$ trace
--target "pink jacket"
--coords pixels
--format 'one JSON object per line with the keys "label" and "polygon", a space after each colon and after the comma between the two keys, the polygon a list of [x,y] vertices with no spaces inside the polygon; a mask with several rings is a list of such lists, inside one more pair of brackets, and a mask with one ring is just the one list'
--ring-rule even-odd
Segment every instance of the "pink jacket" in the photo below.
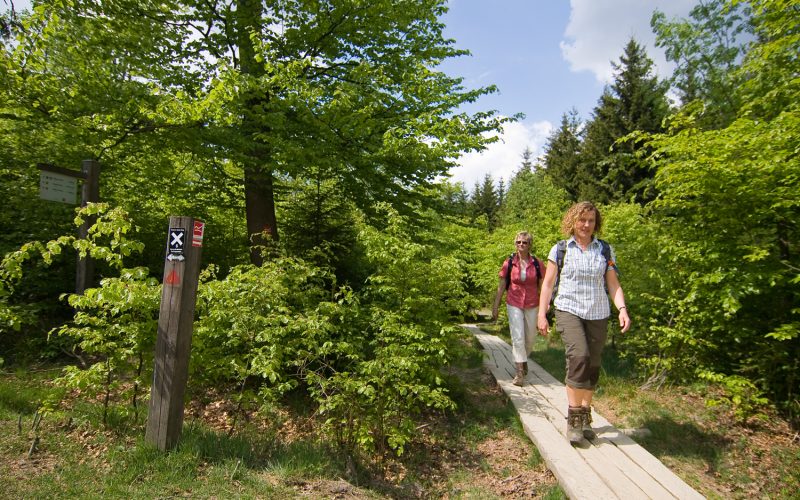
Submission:
{"label": "pink jacket", "polygon": [[[507,292],[506,300],[507,304],[524,309],[538,307],[539,299],[539,282],[537,273],[533,261],[535,257],[529,259],[526,270],[526,277],[525,281],[521,281],[520,277],[519,256],[514,254],[511,275],[511,282]],[[499,277],[505,279],[506,275],[506,269],[508,265],[508,259],[506,259],[498,274]],[[544,263],[539,259],[535,259],[538,261],[541,271],[543,277],[545,270]]]}

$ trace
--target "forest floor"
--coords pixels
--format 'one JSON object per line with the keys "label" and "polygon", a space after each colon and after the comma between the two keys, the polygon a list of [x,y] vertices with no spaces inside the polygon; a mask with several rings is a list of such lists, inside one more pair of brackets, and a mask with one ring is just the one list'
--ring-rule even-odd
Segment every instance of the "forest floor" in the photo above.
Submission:
{"label": "forest floor", "polygon": [[[388,458],[381,464],[383,478],[375,474],[358,487],[359,481],[327,478],[295,479],[292,486],[299,496],[345,499],[380,498],[430,498],[453,499],[520,498],[564,498],[555,477],[547,468],[538,451],[525,434],[516,416],[516,411],[492,376],[482,367],[453,369],[465,389],[461,397],[460,409],[456,415],[428,414],[410,447],[401,457]],[[187,418],[199,419],[222,434],[230,422],[230,403],[220,400],[202,407],[191,405]],[[287,442],[307,440],[315,429],[302,419],[288,418],[279,432]],[[270,482],[283,481],[277,474]]]}
{"label": "forest floor", "polygon": [[[317,458],[307,452],[285,454],[295,446],[311,451],[320,441],[314,416],[288,409],[270,419],[253,412],[239,414],[234,441],[226,440],[236,411],[235,403],[211,390],[193,397],[186,411],[184,431],[185,448],[171,456],[153,455],[140,447],[142,426],[111,430],[70,418],[45,417],[37,433],[38,447],[31,454],[30,409],[25,410],[16,386],[26,374],[0,374],[0,490],[12,497],[91,497],[98,493],[107,498],[193,497],[382,499],[387,498],[483,499],[502,498],[564,498],[555,478],[522,429],[513,405],[478,361],[452,370],[449,376],[459,377],[459,393],[451,394],[460,407],[454,413],[428,413],[403,455],[371,464],[331,466],[333,457],[323,450]],[[707,498],[795,498],[800,488],[800,436],[775,414],[740,422],[724,406],[709,407],[705,402],[709,388],[665,387],[646,390],[615,377],[611,368],[604,374],[605,386],[596,396],[595,409],[619,428],[648,428],[652,436],[636,440]],[[563,350],[540,341],[532,357],[559,378],[558,367],[563,364]],[[269,445],[258,449],[256,456],[239,460],[236,435],[245,429],[242,438],[267,434]],[[259,448],[246,439],[244,456]]]}
{"label": "forest floor", "polygon": [[[667,383],[648,385],[632,375],[631,365],[623,359],[612,344],[604,352],[601,380],[593,402],[594,409],[617,428],[644,431],[635,440],[690,485],[707,498],[796,498],[800,487],[800,434],[771,407],[757,408],[748,418],[738,418],[731,406],[726,404],[723,390],[710,384],[680,385]],[[539,338],[530,357],[557,379],[562,380],[565,375],[563,347],[557,339]],[[478,326],[509,341],[506,334],[494,324],[485,323]]]}
{"label": "forest floor", "polygon": [[[326,474],[286,472],[285,467],[250,467],[225,486],[234,497],[259,498],[318,498],[353,499],[404,498],[480,499],[493,498],[564,498],[555,478],[523,431],[512,406],[492,377],[481,367],[459,369],[455,374],[464,384],[460,410],[456,415],[430,414],[419,428],[416,438],[402,457],[385,459],[377,468],[374,463],[370,473],[349,474],[347,470],[339,477]],[[134,467],[118,462],[118,449],[135,449],[140,438],[114,430],[103,430],[76,423],[44,419],[37,433],[42,436],[35,451],[28,457],[31,433],[24,431],[14,439],[20,421],[26,427],[30,419],[0,419],[0,432],[7,438],[0,438],[0,489],[13,496],[36,497],[44,491],[52,491],[48,484],[71,478],[72,487],[54,495],[59,498],[74,497],[68,490],[79,491],[78,496],[93,496],[93,492],[103,491],[105,497],[116,498],[106,485],[98,490],[76,488],[75,483],[94,481],[102,483],[120,482],[124,467]],[[190,401],[186,412],[184,436],[199,426],[221,436],[228,435],[236,405],[212,391]],[[314,421],[304,416],[285,414],[280,417],[280,447],[285,449],[315,439]],[[208,498],[209,487],[197,487],[215,475],[218,459],[206,458],[196,468],[193,486],[163,485],[177,497]],[[270,426],[254,413],[239,417],[249,421],[248,426]],[[143,490],[134,496],[148,497]],[[75,472],[85,465],[86,473]],[[0,390],[0,407],[5,402]],[[257,491],[271,491],[262,496]]]}

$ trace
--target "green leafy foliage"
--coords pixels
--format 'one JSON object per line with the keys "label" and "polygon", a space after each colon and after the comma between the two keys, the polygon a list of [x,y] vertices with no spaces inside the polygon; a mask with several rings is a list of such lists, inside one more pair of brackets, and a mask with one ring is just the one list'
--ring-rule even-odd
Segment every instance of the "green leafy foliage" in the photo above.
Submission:
{"label": "green leafy foliage", "polygon": [[253,381],[265,400],[272,401],[297,385],[308,370],[319,368],[328,353],[346,354],[346,346],[334,341],[341,335],[342,324],[354,306],[352,294],[345,290],[329,292],[330,274],[314,265],[295,258],[282,258],[258,267],[248,265],[235,267],[224,279],[214,279],[213,269],[206,272],[198,290],[197,315],[191,363],[193,377],[204,384],[233,383],[245,388],[248,381]]}
{"label": "green leafy foliage", "polygon": [[[45,220],[32,239],[24,225],[3,214],[13,229],[3,236],[3,248],[15,249],[30,239],[55,243],[30,246],[8,260],[1,316],[8,328],[23,327],[22,311],[5,299],[19,283],[21,264],[29,255],[58,259],[64,247],[109,263],[99,287],[68,300],[79,311],[49,339],[73,342],[85,365],[68,369],[61,382],[92,395],[103,390],[108,398],[146,380],[157,309],[159,265],[163,262],[163,222],[167,215],[188,213],[208,224],[203,257],[210,265],[199,288],[191,379],[202,386],[234,387],[240,404],[267,406],[290,390],[310,389],[334,429],[356,448],[402,451],[413,433],[415,416],[427,408],[450,408],[439,370],[450,359],[451,321],[476,303],[468,294],[471,254],[455,255],[469,242],[474,245],[474,232],[422,210],[439,199],[434,183],[463,152],[481,150],[505,121],[493,112],[461,113],[458,107],[496,89],[466,89],[461,79],[438,71],[443,60],[467,54],[443,36],[444,1],[378,1],[356,6],[349,2],[234,2],[229,5],[193,1],[165,2],[119,0],[107,1],[41,1],[13,32],[4,29],[0,64],[0,188],[27,221]],[[36,164],[43,161],[68,168],[89,157],[100,162],[103,199],[131,215],[124,219],[138,227],[145,246],[128,239],[121,219],[87,211],[85,217],[99,216],[88,241],[58,236],[64,207],[35,203]],[[276,260],[261,267],[244,266],[247,247],[262,244],[260,234],[274,238]],[[338,419],[339,411],[356,411],[356,421]],[[368,227],[389,223],[390,233]],[[134,250],[144,255],[132,264]]]}
{"label": "green leafy foliage", "polygon": [[340,444],[354,451],[383,454],[389,452],[402,453],[413,435],[416,419],[425,408],[444,410],[452,407],[440,369],[450,361],[455,329],[450,324],[452,315],[466,309],[468,302],[462,286],[466,265],[453,256],[435,232],[417,233],[409,220],[383,205],[387,227],[381,231],[360,222],[359,241],[365,249],[366,263],[373,272],[359,295],[347,288],[337,288],[331,273],[307,261],[294,258],[279,258],[260,267],[237,266],[223,279],[215,279],[213,269],[206,273],[199,289],[196,325],[192,355],[192,378],[204,385],[235,385],[241,404],[259,407],[272,405],[289,390],[307,389],[325,420],[325,427]]}
{"label": "green leafy foliage", "polygon": [[[455,357],[453,321],[490,300],[497,288],[497,273],[519,229],[533,233],[533,253],[543,259],[558,238],[561,213],[575,197],[604,203],[605,237],[616,249],[634,328],[612,339],[646,384],[703,379],[724,389],[716,401],[733,406],[742,421],[759,412],[767,399],[796,416],[800,352],[798,155],[797,10],[790,1],[752,1],[752,19],[741,3],[708,2],[694,11],[692,21],[671,23],[656,15],[660,42],[680,64],[676,80],[688,101],[668,120],[664,84],[652,76],[650,59],[633,39],[625,48],[614,78],[584,129],[575,113],[566,114],[548,146],[544,172],[534,169],[529,151],[507,190],[487,177],[469,199],[462,185],[433,185],[462,152],[481,150],[504,121],[491,112],[466,115],[456,109],[495,89],[466,90],[461,80],[437,71],[441,61],[464,54],[443,38],[443,1],[377,1],[355,8],[347,2],[235,2],[227,7],[207,2],[91,1],[38,2],[34,13],[5,22],[0,63],[0,193],[9,208],[0,214],[0,249],[7,254],[0,269],[0,326],[4,347],[12,336],[31,342],[30,327],[47,315],[47,299],[65,292],[75,254],[98,258],[106,267],[98,287],[67,299],[75,317],[52,331],[50,349],[65,347],[84,363],[66,370],[59,382],[90,394],[136,396],[148,382],[160,287],[155,278],[163,261],[164,219],[173,213],[188,213],[207,222],[203,258],[208,263],[199,287],[191,365],[192,389],[221,388],[244,408],[272,409],[291,392],[306,392],[326,431],[348,450],[377,455],[406,452],[421,414],[454,408],[442,369]],[[97,217],[86,241],[62,235],[70,208],[36,201],[36,162],[74,165],[88,156],[102,161],[101,192],[118,209],[100,205],[84,208],[76,222]],[[252,234],[272,236],[268,263],[246,266]],[[718,35],[743,33],[753,27],[756,42],[735,47],[715,42]],[[130,239],[135,225],[142,242]]]}
{"label": "green leafy foliage", "polygon": [[358,329],[351,331],[351,341],[358,346],[348,365],[327,380],[317,379],[316,397],[324,396],[319,410],[327,419],[327,424],[342,445],[383,454],[390,450],[400,454],[414,434],[416,416],[425,408],[443,410],[453,408],[453,401],[448,397],[440,369],[450,361],[451,347],[455,341],[456,329],[448,324],[451,314],[463,309],[464,294],[462,290],[463,263],[432,245],[419,243],[410,233],[412,229],[404,218],[387,207],[382,207],[386,212],[387,228],[382,232],[366,226],[361,232],[369,261],[376,269],[365,290],[365,300]]}
{"label": "green leafy foliage", "polygon": [[161,287],[157,280],[149,276],[148,270],[142,267],[133,269],[122,269],[119,278],[106,278],[101,281],[100,287],[87,289],[82,295],[69,294],[69,303],[76,311],[73,321],[54,330],[53,334],[71,339],[76,347],[76,354],[87,366],[68,366],[56,382],[70,389],[81,389],[88,398],[105,390],[107,399],[112,392],[122,397],[132,397],[133,403],[132,408],[138,412],[137,403],[139,388],[146,387],[151,378],[152,359],[156,338]]}
{"label": "green leafy foliage", "polygon": [[[60,381],[68,387],[86,389],[91,394],[104,387],[107,396],[121,380],[112,378],[112,372],[127,376],[133,371],[129,365],[134,361],[136,376],[141,377],[145,354],[151,352],[156,328],[159,290],[158,283],[150,277],[146,268],[122,269],[120,278],[107,278],[101,281],[101,287],[87,289],[83,295],[72,294],[68,296],[69,305],[76,309],[73,322],[54,329],[57,335],[70,338],[77,349],[75,355],[89,366],[87,370],[69,366]],[[86,239],[64,236],[46,243],[32,242],[23,245],[19,250],[6,254],[0,267],[0,300],[0,311],[5,321],[4,328],[20,329],[22,322],[21,308],[8,304],[14,293],[14,285],[22,279],[27,261],[38,258],[48,265],[67,248],[73,248],[78,255],[104,261],[113,268],[121,268],[124,259],[141,250],[142,244],[127,237],[133,227],[124,211],[101,204],[89,204],[76,212],[75,225],[80,226],[90,217],[95,222],[89,227]],[[134,382],[134,402],[137,387],[143,382],[140,378]],[[105,375],[98,379],[99,372]]]}
{"label": "green leafy foliage", "polygon": [[710,398],[705,402],[710,406],[715,406],[721,404],[726,404],[733,408],[734,415],[741,423],[754,416],[766,418],[760,411],[770,402],[767,398],[763,396],[763,392],[752,381],[745,377],[737,375],[727,375],[716,373],[706,370],[699,370],[697,375],[699,379],[721,386],[724,390],[724,395],[719,398]]}
{"label": "green leafy foliage", "polygon": [[736,71],[747,48],[752,28],[750,24],[750,10],[747,2],[731,2],[724,0],[703,1],[692,9],[687,20],[668,20],[663,12],[657,11],[652,15],[651,24],[656,35],[656,45],[665,49],[666,58],[677,65],[671,79],[684,105],[696,100],[704,103],[704,112],[699,119],[703,128],[718,128],[726,126],[734,119],[741,104],[740,97],[735,91],[745,75]]}
{"label": "green leafy foliage", "polygon": [[518,226],[527,229],[534,237],[532,252],[546,260],[547,253],[556,240],[560,239],[559,231],[561,214],[569,206],[569,198],[565,190],[557,186],[555,180],[544,170],[531,171],[523,169],[512,178],[501,215],[501,219],[505,225]]}
{"label": "green leafy foliage", "polygon": [[78,210],[74,220],[75,226],[81,226],[88,217],[95,217],[95,223],[90,227],[86,238],[81,239],[74,236],[63,236],[45,243],[34,241],[22,245],[18,250],[7,253],[0,264],[0,317],[5,319],[0,325],[0,332],[9,329],[18,331],[23,323],[20,313],[23,308],[13,304],[12,300],[15,288],[23,277],[27,262],[38,258],[46,265],[52,264],[62,253],[65,248],[73,248],[80,257],[89,257],[106,262],[113,267],[120,268],[125,258],[142,249],[142,244],[127,237],[128,233],[134,228],[124,211],[110,208],[104,204],[89,204]]}
{"label": "green leafy foliage", "polygon": [[[740,90],[745,105],[728,127],[703,131],[696,107],[690,106],[672,120],[669,133],[651,138],[658,170],[656,181],[662,197],[653,205],[665,239],[665,267],[675,277],[664,280],[661,292],[673,311],[673,321],[660,327],[666,336],[674,340],[675,351],[663,357],[675,364],[680,359],[694,361],[695,367],[723,375],[733,393],[730,400],[745,410],[756,407],[762,391],[791,413],[797,411],[798,348],[796,331],[798,308],[798,235],[796,222],[800,208],[800,177],[796,145],[800,130],[796,101],[799,96],[796,80],[798,43],[796,32],[796,11],[770,3],[754,3],[754,27],[763,36],[743,60],[742,71],[749,77]],[[743,390],[740,378],[745,377],[757,390]]]}

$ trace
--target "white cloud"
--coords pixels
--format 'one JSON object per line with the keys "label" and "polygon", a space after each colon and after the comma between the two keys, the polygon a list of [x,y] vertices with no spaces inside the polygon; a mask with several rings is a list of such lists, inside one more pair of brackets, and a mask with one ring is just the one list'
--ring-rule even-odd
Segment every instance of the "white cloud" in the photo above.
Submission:
{"label": "white cloud", "polygon": [[655,37],[650,26],[650,19],[654,10],[658,9],[666,14],[667,18],[686,17],[693,6],[697,5],[699,0],[571,0],[571,12],[569,22],[564,33],[566,40],[562,40],[560,44],[563,57],[569,62],[572,70],[576,72],[588,70],[593,73],[600,83],[609,83],[613,78],[613,69],[610,62],[618,62],[625,45],[632,36],[644,46],[656,66],[658,75],[663,78],[671,73],[671,66],[666,60],[662,50],[655,47]]}
{"label": "white cloud", "polygon": [[501,177],[507,183],[521,166],[523,153],[527,146],[533,154],[532,161],[543,154],[543,149],[547,139],[553,130],[553,125],[546,121],[534,123],[527,123],[519,121],[505,125],[499,141],[492,144],[483,152],[466,154],[459,159],[459,166],[451,169],[451,182],[462,182],[466,190],[471,191],[476,182],[481,182],[486,174],[490,174],[496,183]]}

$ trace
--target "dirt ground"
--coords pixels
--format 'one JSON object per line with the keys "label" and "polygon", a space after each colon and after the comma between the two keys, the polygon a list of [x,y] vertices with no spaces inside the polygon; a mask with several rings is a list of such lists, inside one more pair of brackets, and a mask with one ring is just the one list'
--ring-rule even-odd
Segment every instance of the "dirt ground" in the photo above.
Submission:
{"label": "dirt ground", "polygon": [[[292,489],[292,497],[338,499],[428,498],[444,499],[529,498],[558,498],[559,492],[556,479],[546,466],[533,445],[507,413],[508,400],[491,375],[481,367],[457,372],[466,389],[462,397],[462,408],[453,415],[432,414],[423,422],[404,456],[382,463],[382,473],[373,473],[369,479],[363,474],[331,479],[296,479],[287,484],[285,477],[263,472],[263,480]],[[672,418],[681,414],[689,420],[654,419],[653,424],[671,424],[673,432],[661,432],[664,440],[642,444],[701,493],[710,498],[795,498],[800,482],[800,435],[776,415],[738,423],[730,412],[721,407],[709,409],[702,396],[679,388],[646,392],[646,402],[660,408],[659,412]],[[220,395],[205,394],[202,403],[193,399],[186,410],[186,421],[201,420],[203,424],[224,433],[229,431],[236,409],[234,404]],[[54,470],[58,458],[43,447],[30,458],[23,457],[0,468],[11,477],[21,479]],[[102,463],[108,443],[114,443],[114,435],[102,440],[95,439],[102,430],[89,430],[66,423],[59,429],[85,450],[85,459]],[[595,409],[616,425],[626,428],[635,409],[625,397],[607,397],[596,398]],[[313,418],[286,415],[278,435],[287,442],[307,438],[315,433]],[[239,416],[239,429],[243,418],[252,425],[264,419],[255,415]],[[480,436],[464,436],[472,431]],[[133,441],[122,446],[136,446]]]}
{"label": "dirt ground", "polygon": [[[547,468],[531,441],[518,430],[508,426],[499,426],[477,441],[468,441],[472,447],[465,448],[465,440],[452,435],[462,431],[446,417],[432,414],[420,428],[415,441],[403,457],[386,461],[384,478],[372,478],[366,487],[355,486],[356,481],[328,480],[296,481],[292,486],[299,497],[337,499],[398,498],[481,499],[492,498],[541,498],[557,488],[557,479]],[[465,396],[467,405],[480,405],[484,411],[497,410],[510,404],[490,373],[481,367],[457,372],[467,388]],[[187,412],[187,418],[200,418],[206,424],[224,431],[230,422],[231,404],[220,400],[200,406],[194,401]],[[287,418],[279,434],[286,440],[299,439],[314,431],[311,422]],[[278,482],[280,478],[267,478],[271,482]]]}

